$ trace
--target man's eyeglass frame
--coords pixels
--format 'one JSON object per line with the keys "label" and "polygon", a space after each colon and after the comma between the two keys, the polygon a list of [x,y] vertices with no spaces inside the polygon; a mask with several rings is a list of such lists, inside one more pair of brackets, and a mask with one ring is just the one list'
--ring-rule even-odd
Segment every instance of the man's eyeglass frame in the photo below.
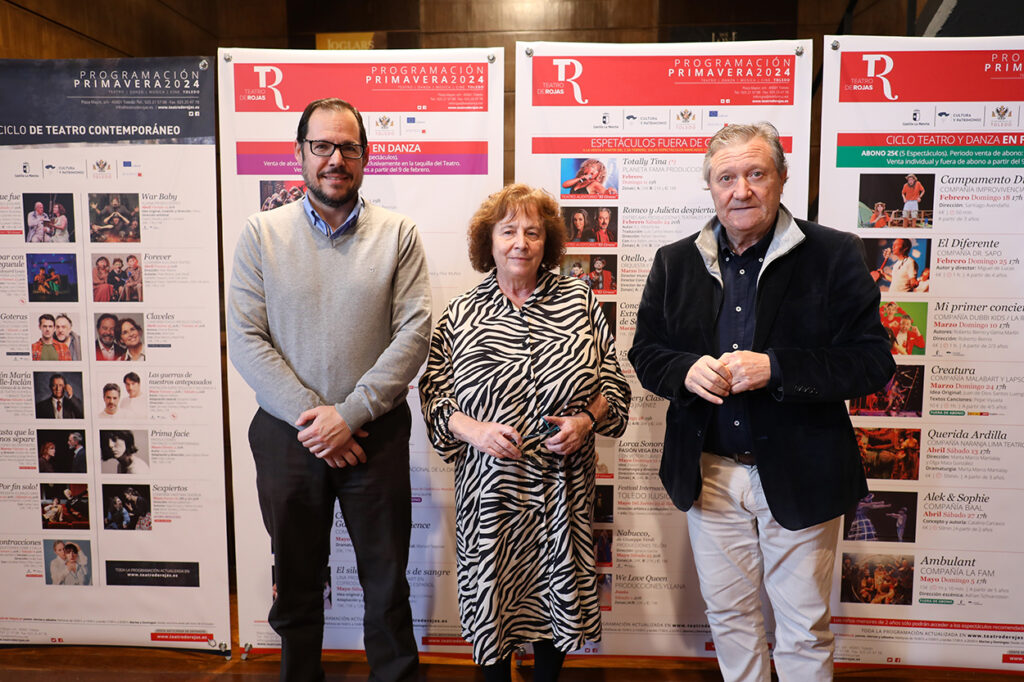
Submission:
{"label": "man's eyeglass frame", "polygon": [[[342,157],[349,159],[360,159],[364,156],[366,149],[363,145],[349,142],[337,144],[324,140],[314,140],[306,139],[302,141],[308,143],[311,153],[320,157],[332,157],[336,150],[340,150]],[[313,145],[331,145],[330,153],[321,153],[317,152]]]}

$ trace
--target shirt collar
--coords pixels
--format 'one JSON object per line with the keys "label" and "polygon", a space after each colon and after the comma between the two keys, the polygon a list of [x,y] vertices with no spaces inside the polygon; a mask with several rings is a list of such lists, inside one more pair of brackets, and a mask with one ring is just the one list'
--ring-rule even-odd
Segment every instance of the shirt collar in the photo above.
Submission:
{"label": "shirt collar", "polygon": [[[776,230],[777,220],[765,235],[755,244],[744,251],[743,256],[751,256],[760,258],[764,258],[774,237]],[[717,237],[719,252],[720,254],[725,253],[736,255],[729,243],[726,231],[719,221],[715,231]]]}
{"label": "shirt collar", "polygon": [[303,208],[313,227],[326,236],[331,239],[335,239],[340,236],[356,223],[361,212],[363,204],[363,198],[360,191],[357,195],[357,198],[354,206],[348,217],[338,229],[332,231],[331,227],[316,211],[312,205],[311,201],[307,192],[303,199],[302,204]]}

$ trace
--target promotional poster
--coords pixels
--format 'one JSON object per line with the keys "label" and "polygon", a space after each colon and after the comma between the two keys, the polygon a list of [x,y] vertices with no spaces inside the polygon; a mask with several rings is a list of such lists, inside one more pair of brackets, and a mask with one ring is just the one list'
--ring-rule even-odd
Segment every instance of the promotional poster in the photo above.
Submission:
{"label": "promotional poster", "polygon": [[11,95],[0,102],[0,344],[0,578],[6,587],[0,643],[114,644],[227,650],[230,634],[221,407],[213,63],[210,57],[148,59],[0,61],[0,85]]}
{"label": "promotional poster", "polygon": [[806,215],[810,120],[811,40],[736,43],[625,45],[558,43],[517,43],[516,177],[520,181],[543,187],[559,199],[570,238],[561,273],[586,280],[597,295],[614,333],[620,364],[633,389],[629,425],[619,440],[600,439],[594,532],[602,607],[602,640],[586,647],[584,653],[643,656],[712,657],[714,649],[688,541],[685,515],[671,504],[659,478],[667,401],[642,389],[626,356],[633,339],[638,304],[657,248],[698,231],[715,213],[701,167],[709,138],[726,124],[769,121],[779,128],[790,172],[781,201],[799,218]]}
{"label": "promotional poster", "polygon": [[1024,252],[1024,128],[1020,120],[1024,98],[1024,41],[1020,38],[898,38],[825,36],[820,222],[859,234],[881,295],[879,317],[889,333],[898,372],[883,390],[849,403],[872,493],[848,513],[839,552],[833,606],[837,661],[1018,670],[1024,662],[1024,628],[1019,607],[1022,589],[1014,517],[1024,500],[1020,486],[1024,432],[1021,349],[1024,312],[1021,257]]}
{"label": "promotional poster", "polygon": [[[235,245],[249,215],[303,199],[305,189],[295,147],[296,127],[304,107],[315,98],[339,97],[353,104],[363,115],[369,146],[361,195],[366,202],[404,214],[416,224],[428,261],[435,323],[449,300],[478,284],[484,277],[470,268],[465,237],[470,217],[482,201],[502,186],[504,58],[502,48],[453,50],[324,51],[320,52],[226,49],[220,50],[220,130],[225,282],[230,282]],[[445,463],[427,443],[415,383],[409,386],[408,401],[413,414],[411,451],[412,535],[408,571],[416,640],[421,651],[469,654],[470,647],[461,637],[456,594],[453,467]],[[236,526],[240,645],[249,650],[277,649],[281,642],[266,621],[274,596],[274,555],[260,517],[253,461],[246,431],[257,408],[254,393],[233,367],[229,367],[230,415],[233,452],[235,518],[252,520]],[[363,601],[352,545],[339,511],[331,543],[330,569],[324,580],[325,649],[362,650]],[[323,320],[325,334],[345,320]]]}

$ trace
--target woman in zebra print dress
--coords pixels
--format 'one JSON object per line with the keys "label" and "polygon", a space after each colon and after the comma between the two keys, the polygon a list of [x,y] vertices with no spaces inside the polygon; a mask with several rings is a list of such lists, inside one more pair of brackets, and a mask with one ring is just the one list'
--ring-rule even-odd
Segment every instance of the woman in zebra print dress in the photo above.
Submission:
{"label": "woman in zebra print dress", "polygon": [[556,680],[566,653],[600,638],[600,617],[591,526],[595,487],[595,432],[618,438],[626,428],[630,391],[618,364],[612,335],[597,300],[585,281],[551,274],[563,253],[566,236],[557,203],[546,192],[511,184],[482,204],[470,225],[470,260],[476,270],[490,273],[480,285],[451,301],[433,332],[427,368],[418,386],[429,437],[442,458],[455,464],[456,540],[460,615],[464,637],[473,644],[473,659],[484,668],[485,680],[510,680],[510,659],[516,646],[533,642],[536,661],[535,680]]}

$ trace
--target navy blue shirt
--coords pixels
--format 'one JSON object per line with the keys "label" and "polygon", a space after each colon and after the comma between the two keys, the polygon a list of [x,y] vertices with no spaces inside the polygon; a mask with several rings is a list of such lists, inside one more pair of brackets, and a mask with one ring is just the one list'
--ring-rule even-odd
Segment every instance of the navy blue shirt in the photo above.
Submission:
{"label": "navy blue shirt", "polygon": [[[763,238],[739,255],[730,248],[724,226],[718,229],[718,261],[723,283],[723,300],[717,323],[718,354],[740,350],[751,350],[754,338],[757,279],[775,232],[774,225]],[[715,406],[704,450],[723,455],[749,454],[753,452],[753,436],[749,420],[749,393],[744,392],[724,398],[723,406]],[[769,384],[777,383],[777,365],[771,351],[767,351],[772,363],[772,380]]]}

